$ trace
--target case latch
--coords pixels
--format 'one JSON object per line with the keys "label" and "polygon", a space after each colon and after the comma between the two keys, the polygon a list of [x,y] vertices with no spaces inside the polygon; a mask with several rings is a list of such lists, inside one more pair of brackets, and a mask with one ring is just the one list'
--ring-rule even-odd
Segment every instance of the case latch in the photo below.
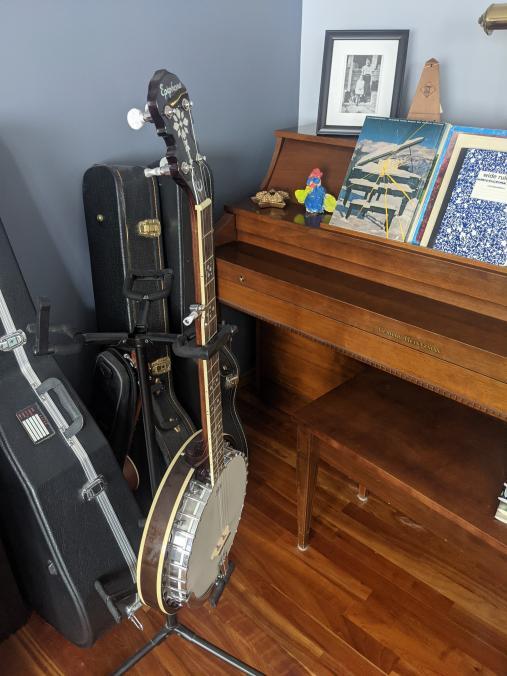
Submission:
{"label": "case latch", "polygon": [[160,237],[161,233],[161,222],[157,219],[147,219],[137,222],[137,232],[139,236],[150,238],[156,238]]}
{"label": "case latch", "polygon": [[25,333],[21,330],[17,330],[0,337],[0,351],[4,352],[8,352],[13,350],[27,343],[27,339]]}
{"label": "case latch", "polygon": [[162,375],[170,372],[171,368],[171,364],[169,356],[165,356],[151,362],[149,364],[150,373],[154,376]]}
{"label": "case latch", "polygon": [[103,492],[106,487],[106,483],[105,478],[100,474],[97,478],[85,484],[82,489],[81,494],[84,500],[87,502],[91,501],[97,498],[99,494]]}

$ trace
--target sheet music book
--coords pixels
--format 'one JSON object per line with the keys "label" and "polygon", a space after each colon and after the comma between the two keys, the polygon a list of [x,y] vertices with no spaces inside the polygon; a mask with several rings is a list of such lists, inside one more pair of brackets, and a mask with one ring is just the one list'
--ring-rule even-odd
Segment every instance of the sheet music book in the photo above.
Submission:
{"label": "sheet music book", "polygon": [[458,136],[443,176],[420,245],[496,265],[507,265],[507,139],[485,135],[462,134]]}
{"label": "sheet music book", "polygon": [[437,157],[442,137],[446,128],[445,124],[420,121],[373,117],[367,117],[361,132],[342,187],[338,196],[337,205],[330,221],[331,225],[404,242],[420,202],[424,196],[427,182]]}
{"label": "sheet music book", "polygon": [[480,136],[488,136],[507,137],[507,130],[448,125],[442,138],[441,145],[437,154],[437,159],[424,195],[416,212],[406,241],[416,245],[421,244],[425,230],[436,200],[446,171],[452,156],[456,142],[464,134]]}

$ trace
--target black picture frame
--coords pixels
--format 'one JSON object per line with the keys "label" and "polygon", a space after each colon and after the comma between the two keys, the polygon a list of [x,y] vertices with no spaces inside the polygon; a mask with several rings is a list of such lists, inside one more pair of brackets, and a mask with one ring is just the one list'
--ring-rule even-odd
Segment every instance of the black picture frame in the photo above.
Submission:
{"label": "black picture frame", "polygon": [[[324,135],[359,135],[363,124],[349,124],[330,124],[328,115],[330,86],[330,79],[332,75],[332,66],[335,44],[345,40],[350,41],[398,41],[394,76],[391,83],[384,84],[383,87],[389,87],[391,99],[390,110],[382,113],[377,113],[376,116],[397,117],[404,76],[409,34],[409,30],[328,30],[325,34],[325,38],[317,124],[317,134]],[[356,111],[354,114],[350,113],[351,119],[358,117],[364,113]],[[342,111],[339,114],[346,118],[347,113]],[[344,92],[343,96],[350,95],[350,92]],[[365,112],[364,116],[368,115],[376,113]],[[379,93],[377,89],[377,98]]]}

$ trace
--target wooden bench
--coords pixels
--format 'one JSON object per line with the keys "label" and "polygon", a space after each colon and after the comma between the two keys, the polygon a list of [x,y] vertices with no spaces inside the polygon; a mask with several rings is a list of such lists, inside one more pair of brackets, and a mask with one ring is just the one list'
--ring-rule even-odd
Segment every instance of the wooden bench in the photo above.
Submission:
{"label": "wooden bench", "polygon": [[376,369],[367,369],[347,382],[297,411],[297,473],[298,545],[300,549],[307,549],[311,523],[312,508],[319,458],[358,483],[360,499],[366,499],[367,490],[445,538],[451,535],[465,543],[471,534],[507,555],[507,525],[494,519],[500,483],[507,472],[507,424]]}

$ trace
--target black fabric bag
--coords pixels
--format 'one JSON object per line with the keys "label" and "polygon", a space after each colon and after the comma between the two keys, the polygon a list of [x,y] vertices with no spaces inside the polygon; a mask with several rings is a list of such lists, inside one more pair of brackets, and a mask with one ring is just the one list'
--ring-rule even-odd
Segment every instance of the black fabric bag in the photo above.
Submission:
{"label": "black fabric bag", "polygon": [[0,372],[0,505],[4,514],[3,531],[6,546],[24,596],[30,605],[69,640],[81,646],[89,646],[105,630],[121,618],[117,608],[122,606],[126,613],[135,608],[135,578],[136,556],[141,535],[139,510],[106,440],[66,379],[52,356],[33,356],[33,337],[25,333],[27,325],[34,322],[35,312],[27,289],[4,230],[0,223]]}
{"label": "black fabric bag", "polygon": [[[123,292],[124,281],[131,271],[160,270],[165,267],[157,184],[155,180],[145,178],[143,168],[138,166],[95,165],[86,171],[83,181],[83,196],[89,243],[98,329],[104,331],[132,331],[136,325],[138,307],[135,302],[126,298]],[[156,438],[166,465],[195,429],[192,420],[180,403],[174,391],[170,350],[167,346],[151,345],[146,349],[152,378],[152,398],[156,427]],[[167,299],[151,302],[148,317],[148,329],[152,332],[170,332],[169,317]],[[142,281],[136,282],[136,291],[159,291],[161,281]],[[107,384],[98,384],[99,389],[107,388]],[[112,429],[110,439],[116,435]]]}
{"label": "black fabric bag", "polygon": [[93,398],[90,407],[94,418],[111,446],[119,465],[122,469],[132,443],[137,420],[138,385],[135,370],[129,355],[114,348],[109,348],[98,354],[96,359],[92,382]]}

